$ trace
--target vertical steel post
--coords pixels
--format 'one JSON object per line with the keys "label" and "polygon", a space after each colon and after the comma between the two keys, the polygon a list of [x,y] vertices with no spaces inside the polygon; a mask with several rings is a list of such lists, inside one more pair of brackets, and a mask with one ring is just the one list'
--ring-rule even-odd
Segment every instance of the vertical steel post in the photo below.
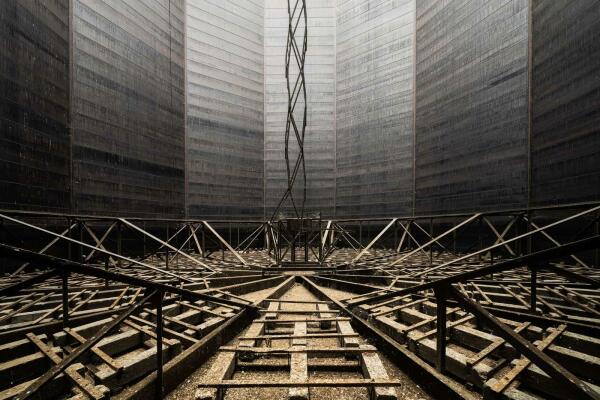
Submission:
{"label": "vertical steel post", "polygon": [[63,328],[68,327],[69,323],[69,306],[68,299],[69,301],[68,294],[68,272],[63,272],[62,275],[62,312]]}
{"label": "vertical steel post", "polygon": [[267,249],[267,253],[270,254],[271,254],[270,235],[270,227],[268,224],[265,226],[264,233],[264,240],[265,248]]}
{"label": "vertical steel post", "polygon": [[231,243],[229,244],[233,245],[232,238],[232,225],[230,221],[228,224],[228,234],[229,238],[228,243]]}
{"label": "vertical steel post", "polygon": [[[527,254],[531,254],[533,250],[532,234],[527,237]],[[532,222],[531,218],[532,218],[530,213],[528,211],[527,216],[527,232],[529,232],[532,230],[532,226],[531,222]]]}
{"label": "vertical steel post", "polygon": [[[143,235],[143,252],[142,256],[144,257],[146,254],[146,235]],[[146,231],[146,221],[143,221],[143,230]]]}
{"label": "vertical steel post", "polygon": [[319,215],[319,240],[318,253],[319,263],[322,264],[324,260],[323,259],[323,245],[324,247],[323,240],[323,230],[321,218]]}
{"label": "vertical steel post", "polygon": [[[0,219],[0,243],[7,244],[6,241],[6,229],[4,221],[4,219]],[[6,257],[0,257],[2,260],[2,265],[4,271],[8,265],[8,258]]]}
{"label": "vertical steel post", "polygon": [[[595,251],[595,261],[594,263],[596,268],[600,268],[600,248],[597,247]],[[597,218],[595,225],[595,235],[600,235],[600,214]]]}
{"label": "vertical steel post", "polygon": [[397,220],[394,224],[394,238],[393,247],[394,249],[397,248],[398,242],[398,222]]}
{"label": "vertical steel post", "polygon": [[[121,221],[117,221],[117,254],[122,255],[122,225]],[[118,266],[120,269],[122,265],[122,263],[120,256],[117,260]]]}
{"label": "vertical steel post", "polygon": [[[105,257],[104,264],[105,270],[108,271],[109,267],[109,257],[111,256],[106,255]],[[105,279],[105,287],[108,287],[108,279]]]}
{"label": "vertical steel post", "polygon": [[304,261],[307,262],[308,262],[309,255],[308,246],[309,234],[308,229],[304,234]]}
{"label": "vertical steel post", "polygon": [[156,392],[156,399],[163,399],[163,350],[162,346],[163,338],[163,308],[162,310],[163,293],[159,291],[157,294],[156,316],[157,314],[156,323],[156,333],[157,341],[156,339],[157,363]]}
{"label": "vertical steel post", "polygon": [[[77,261],[81,263],[83,262],[83,246],[78,244],[77,249]],[[78,240],[83,243],[83,231],[82,222],[80,221],[79,220],[77,224],[78,228]]]}
{"label": "vertical steel post", "polygon": [[535,267],[531,266],[530,268],[531,272],[530,291],[530,309],[532,313],[536,313],[537,305],[537,270]]}
{"label": "vertical steel post", "polygon": [[[520,219],[518,220],[514,223],[514,237],[516,237],[520,236],[520,232],[521,232],[520,226],[521,224],[519,220],[520,220],[522,216],[520,214],[513,217]],[[515,251],[519,256],[523,256],[523,251],[522,240],[518,240],[516,241],[515,242]]]}
{"label": "vertical steel post", "polygon": [[205,232],[203,224],[200,226],[201,234],[201,245],[202,255],[201,253],[202,258],[205,258],[206,256],[206,243]]}
{"label": "vertical steel post", "polygon": [[[453,252],[456,253],[457,249],[457,230],[455,230],[451,233],[453,233]],[[455,224],[456,225],[457,225],[456,221]]]}
{"label": "vertical steel post", "polygon": [[[478,234],[479,250],[483,249],[483,245],[482,228],[483,218],[481,217],[479,217],[478,222]],[[480,262],[482,258],[482,254],[480,252],[478,255],[478,259]]]}
{"label": "vertical steel post", "polygon": [[362,247],[362,221],[359,221],[359,242]]}
{"label": "vertical steel post", "polygon": [[296,260],[296,236],[293,231],[292,233],[291,248],[291,262],[295,262]]}
{"label": "vertical steel post", "polygon": [[443,373],[445,371],[446,353],[446,295],[445,291],[439,290],[435,290],[436,302],[436,314],[437,318],[436,325],[437,333],[436,348],[437,352],[436,357],[436,367],[438,371]]}
{"label": "vertical steel post", "polygon": [[169,238],[170,232],[169,225],[167,222],[166,231],[166,236],[165,243],[169,243]]}
{"label": "vertical steel post", "polygon": [[[433,265],[433,246],[435,242],[429,246],[429,255],[430,267],[434,266]],[[434,237],[433,226],[433,218],[430,218],[429,231],[430,237],[432,238]]]}
{"label": "vertical steel post", "polygon": [[[69,228],[68,232],[67,237],[69,238],[73,238],[73,234],[71,229],[70,228],[72,226],[72,222],[70,218],[67,218],[67,227]],[[72,243],[73,242],[69,241],[67,247],[68,245],[68,259],[72,261],[73,261],[72,247]]]}

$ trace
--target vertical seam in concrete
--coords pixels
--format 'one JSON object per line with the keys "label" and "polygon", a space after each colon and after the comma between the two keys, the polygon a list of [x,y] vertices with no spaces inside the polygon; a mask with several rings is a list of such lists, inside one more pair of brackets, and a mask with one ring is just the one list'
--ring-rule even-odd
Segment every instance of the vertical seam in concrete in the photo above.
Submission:
{"label": "vertical seam in concrete", "polygon": [[334,143],[333,147],[334,165],[333,169],[334,175],[333,207],[333,218],[337,218],[337,181],[338,179],[337,162],[337,95],[337,28],[338,24],[337,23],[338,11],[337,0],[334,3],[335,14],[334,21],[334,41],[333,46],[334,50],[333,54],[334,60],[334,69],[333,73],[334,77],[334,119],[333,117],[334,131],[333,137]]}
{"label": "vertical seam in concrete", "polygon": [[70,181],[69,196],[69,210],[72,214],[76,212],[75,201],[75,187],[73,151],[74,140],[73,117],[73,100],[74,78],[74,3],[75,0],[69,0],[68,8],[68,37],[69,43],[68,58],[69,56],[68,65],[69,93],[68,98],[68,121],[69,143],[69,177]]}
{"label": "vertical seam in concrete", "polygon": [[187,53],[187,41],[188,37],[187,32],[187,13],[187,0],[183,0],[183,43],[184,44],[183,55],[184,85],[184,93],[183,100],[184,124],[183,128],[184,134],[184,149],[183,153],[184,169],[184,214],[185,218],[189,218],[188,198],[189,184],[189,173],[187,160],[188,142],[187,115],[187,105],[188,83]]}
{"label": "vertical seam in concrete", "polygon": [[266,120],[267,116],[266,103],[266,57],[265,45],[266,29],[267,25],[266,20],[266,7],[265,2],[262,3],[263,11],[263,79],[263,219],[266,219],[267,213],[267,181],[266,144]]}
{"label": "vertical seam in concrete", "polygon": [[532,84],[533,62],[533,4],[532,6],[533,0],[529,0],[527,5],[528,9],[528,85],[528,141],[527,150],[528,154],[527,173],[527,208],[531,207],[532,175]]}
{"label": "vertical seam in concrete", "polygon": [[416,93],[417,71],[417,0],[414,0],[414,10],[413,49],[413,119],[413,144],[412,148],[413,152],[412,156],[413,166],[412,164],[413,182],[412,211],[412,215],[416,216],[416,146],[417,142],[416,117],[416,108],[417,106],[416,101],[417,97]]}

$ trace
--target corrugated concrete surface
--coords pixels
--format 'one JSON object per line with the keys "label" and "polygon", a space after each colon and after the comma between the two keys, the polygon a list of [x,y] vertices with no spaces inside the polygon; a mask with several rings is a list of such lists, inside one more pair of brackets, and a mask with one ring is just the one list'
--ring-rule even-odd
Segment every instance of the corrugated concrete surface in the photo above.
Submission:
{"label": "corrugated concrete surface", "polygon": [[187,204],[189,216],[263,217],[263,186],[264,76],[263,72],[264,48],[264,8],[260,0],[187,0],[187,14],[186,36],[187,44],[186,64],[187,72],[186,164],[187,172]]}

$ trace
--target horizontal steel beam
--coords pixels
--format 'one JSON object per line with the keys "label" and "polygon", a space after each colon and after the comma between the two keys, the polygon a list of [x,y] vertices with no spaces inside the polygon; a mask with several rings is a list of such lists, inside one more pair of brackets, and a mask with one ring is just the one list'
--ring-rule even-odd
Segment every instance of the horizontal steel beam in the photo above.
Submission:
{"label": "horizontal steel beam", "polygon": [[78,347],[67,356],[63,358],[61,362],[55,365],[37,379],[21,393],[15,397],[15,400],[25,400],[30,398],[40,390],[57,375],[62,372],[84,354],[88,350],[97,344],[107,334],[140,308],[154,296],[158,293],[154,291],[139,302],[121,314],[108,324],[104,326],[83,344]]}
{"label": "horizontal steel beam", "polygon": [[[524,214],[539,211],[556,211],[574,209],[578,209],[600,205],[599,201],[592,201],[555,205],[525,208],[503,209],[481,212],[481,216],[495,216]],[[93,221],[116,221],[120,217],[104,215],[106,216],[66,213],[58,213],[8,209],[0,209],[0,214],[45,218],[50,217],[79,219]],[[211,219],[205,217],[196,219],[192,218],[161,218],[127,217],[128,221],[174,223],[201,223],[206,220],[211,224],[227,223],[252,224],[262,224],[268,222],[261,219]],[[333,219],[332,222],[347,223],[364,221],[381,222],[386,222],[395,217],[400,221],[410,221],[415,220],[466,217],[473,215],[473,213],[448,213],[446,214],[426,214],[414,216],[412,215],[398,216],[392,215],[386,217],[368,218],[359,218]]]}
{"label": "horizontal steel beam", "polygon": [[538,349],[538,348],[518,334],[491,314],[480,305],[467,297],[455,288],[450,286],[446,288],[450,297],[454,298],[465,310],[473,314],[485,324],[491,327],[496,334],[508,342],[518,351],[549,375],[561,385],[569,389],[576,398],[587,399],[600,400],[600,395],[551,358]]}
{"label": "horizontal steel beam", "polygon": [[214,303],[244,308],[249,307],[253,307],[246,303],[220,298],[165,284],[150,280],[114,272],[108,271],[76,262],[70,261],[47,255],[44,255],[11,246],[0,244],[0,253],[13,258],[26,261],[44,267],[51,267],[60,271],[64,271],[86,275],[108,280],[120,282],[127,284],[179,295],[187,300],[194,301],[204,300]]}
{"label": "horizontal steel beam", "polygon": [[[393,291],[368,298],[347,302],[354,307],[359,305],[403,295],[415,293],[426,290],[458,283],[492,274],[501,272],[528,265],[538,266],[551,260],[569,255],[575,252],[588,250],[600,247],[600,234],[592,237],[573,242],[557,247],[541,251],[505,261],[497,264],[460,273],[448,277],[417,285],[407,288]],[[576,277],[583,282],[590,283],[599,288],[600,282],[573,272],[568,272],[571,279]],[[561,269],[554,268],[553,272],[560,273]]]}

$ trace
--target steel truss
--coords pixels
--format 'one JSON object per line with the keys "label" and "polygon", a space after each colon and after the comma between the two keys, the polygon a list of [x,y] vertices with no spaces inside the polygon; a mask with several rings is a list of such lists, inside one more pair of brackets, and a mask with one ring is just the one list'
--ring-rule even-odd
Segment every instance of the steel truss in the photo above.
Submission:
{"label": "steel truss", "polygon": [[[312,269],[312,284],[338,287],[358,294],[341,304],[356,318],[376,330],[398,325],[400,314],[434,303],[434,315],[396,332],[388,331],[397,346],[413,346],[418,355],[421,344],[434,337],[436,356],[425,361],[432,362],[438,370],[428,379],[461,375],[447,365],[447,336],[464,326],[483,326],[500,341],[482,349],[466,363],[474,369],[509,344],[521,354],[510,374],[481,388],[490,397],[513,391],[532,363],[550,377],[557,386],[582,398],[599,398],[583,380],[544,352],[569,332],[600,338],[599,255],[599,202],[568,206],[480,213],[363,220],[315,220],[316,227],[303,243],[305,259],[320,266]],[[98,342],[124,324],[131,324],[157,339],[155,379],[143,381],[157,388],[156,397],[162,395],[163,344],[175,339],[182,341],[187,352],[197,351],[196,326],[171,317],[161,309],[175,305],[191,313],[201,301],[210,306],[201,311],[214,319],[214,333],[231,321],[244,321],[253,313],[253,305],[235,294],[279,285],[284,281],[277,266],[293,257],[297,249],[293,240],[273,221],[227,221],[143,219],[0,211],[0,256],[5,274],[0,291],[0,343],[25,337],[56,364],[18,395],[25,399],[63,373],[93,398],[101,395],[102,389],[88,385],[73,367],[78,360],[92,353],[117,370],[121,367],[98,348]],[[68,334],[80,345],[65,358],[50,351],[42,336],[115,315],[121,315],[104,324],[99,335]],[[110,292],[110,301],[100,308],[94,305]],[[537,329],[545,330],[546,335],[531,343]],[[169,388],[177,378],[169,374]],[[143,321],[142,314],[152,318],[154,322]]]}

